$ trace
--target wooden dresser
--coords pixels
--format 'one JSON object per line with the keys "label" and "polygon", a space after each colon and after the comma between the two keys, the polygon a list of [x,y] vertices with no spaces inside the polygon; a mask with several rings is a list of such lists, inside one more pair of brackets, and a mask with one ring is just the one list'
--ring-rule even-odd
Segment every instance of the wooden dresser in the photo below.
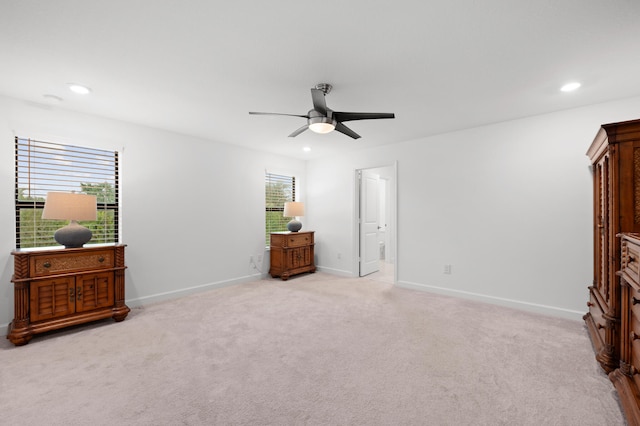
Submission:
{"label": "wooden dresser", "polygon": [[619,277],[616,273],[620,267],[620,241],[618,235],[622,232],[640,232],[640,120],[602,125],[587,153],[591,161],[593,176],[593,211],[594,271],[593,280],[589,290],[588,312],[584,317],[596,354],[596,359],[608,374],[619,366],[621,343],[621,298]]}
{"label": "wooden dresser", "polygon": [[640,234],[620,234],[621,240],[621,268],[619,272],[621,289],[621,308],[620,357],[619,368],[610,373],[609,377],[614,384],[619,395],[621,403],[629,425],[640,425]]}
{"label": "wooden dresser", "polygon": [[315,272],[316,268],[314,262],[314,231],[304,231],[302,232],[283,232],[270,234],[270,270],[269,272],[272,277],[281,277],[282,280],[287,280],[290,276],[307,272]]}
{"label": "wooden dresser", "polygon": [[35,334],[41,333],[69,326],[111,317],[118,322],[124,320],[130,310],[125,304],[125,287],[124,272],[126,268],[124,254],[125,245],[101,245],[79,248],[27,249],[13,251],[14,261],[14,319],[9,326],[8,339],[17,346],[27,344]]}

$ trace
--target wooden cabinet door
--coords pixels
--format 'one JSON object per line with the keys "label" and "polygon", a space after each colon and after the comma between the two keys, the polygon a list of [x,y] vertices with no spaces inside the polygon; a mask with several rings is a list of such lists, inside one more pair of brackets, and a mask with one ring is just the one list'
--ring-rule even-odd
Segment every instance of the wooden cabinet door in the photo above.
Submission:
{"label": "wooden cabinet door", "polygon": [[308,246],[300,249],[301,253],[300,259],[301,263],[300,266],[303,267],[310,266],[312,262],[311,255],[310,256],[311,250],[312,249]]}
{"label": "wooden cabinet door", "polygon": [[607,311],[610,304],[610,287],[611,271],[609,267],[611,254],[611,245],[615,243],[615,236],[612,237],[611,222],[611,209],[612,205],[611,194],[611,179],[609,155],[607,152],[594,166],[594,206],[595,210],[594,219],[595,224],[594,235],[595,248],[594,253],[595,281],[593,286],[597,289],[605,304],[604,310]]}
{"label": "wooden cabinet door", "polygon": [[310,251],[309,247],[299,247],[301,248],[289,249],[287,252],[287,268],[294,269],[310,265],[311,263]]}
{"label": "wooden cabinet door", "polygon": [[93,274],[85,274],[77,276],[76,281],[76,311],[79,312],[87,311],[98,308],[112,306],[114,303],[114,294],[113,273],[95,273]]}
{"label": "wooden cabinet door", "polygon": [[32,282],[30,290],[30,319],[32,322],[59,317],[75,313],[75,281],[73,277],[62,277],[36,282]]}
{"label": "wooden cabinet door", "polygon": [[286,251],[286,269],[290,270],[299,267],[300,263],[299,256],[300,258],[299,249],[289,249],[287,250]]}

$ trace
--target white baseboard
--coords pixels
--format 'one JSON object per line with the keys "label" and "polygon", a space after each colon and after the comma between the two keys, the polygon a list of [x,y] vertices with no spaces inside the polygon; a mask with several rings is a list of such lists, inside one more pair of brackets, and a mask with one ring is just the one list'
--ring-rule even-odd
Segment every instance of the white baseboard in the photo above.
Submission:
{"label": "white baseboard", "polygon": [[263,278],[261,273],[254,274],[228,280],[215,282],[176,290],[132,299],[126,299],[125,302],[129,308],[133,308],[159,302],[178,298],[205,291],[245,283]]}
{"label": "white baseboard", "polygon": [[[213,289],[226,287],[256,280],[263,278],[263,274],[258,273],[241,277],[187,288],[131,299],[126,299],[125,303],[129,308],[133,308],[173,299]],[[9,323],[0,324],[0,330],[4,330],[3,334],[5,337],[8,333],[8,329]]]}
{"label": "white baseboard", "polygon": [[399,287],[410,289],[463,298],[512,308],[541,314],[549,316],[558,317],[574,320],[582,321],[582,317],[586,313],[557,307],[526,302],[510,299],[497,297],[459,290],[451,289],[435,286],[404,281],[399,281],[395,284]]}
{"label": "white baseboard", "polygon": [[342,270],[331,268],[319,266],[316,266],[317,271],[318,271],[342,277],[349,278],[355,277],[351,271]]}

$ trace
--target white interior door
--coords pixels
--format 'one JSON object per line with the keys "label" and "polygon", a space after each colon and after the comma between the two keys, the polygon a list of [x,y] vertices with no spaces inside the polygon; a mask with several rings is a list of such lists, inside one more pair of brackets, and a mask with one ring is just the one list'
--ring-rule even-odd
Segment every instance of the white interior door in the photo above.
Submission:
{"label": "white interior door", "polygon": [[379,270],[379,251],[378,230],[379,222],[378,218],[379,212],[379,175],[366,170],[362,170],[360,176],[360,269],[360,276],[364,276],[370,274]]}

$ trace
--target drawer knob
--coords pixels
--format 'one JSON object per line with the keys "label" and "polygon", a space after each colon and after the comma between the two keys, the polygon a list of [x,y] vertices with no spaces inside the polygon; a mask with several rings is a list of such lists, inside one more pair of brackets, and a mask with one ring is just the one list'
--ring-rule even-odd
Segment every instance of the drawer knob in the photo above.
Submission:
{"label": "drawer knob", "polygon": [[603,329],[606,327],[603,325],[598,323],[597,326],[598,329]]}
{"label": "drawer knob", "polygon": [[594,305],[594,303],[593,303],[589,301],[586,303],[588,307],[593,307]]}
{"label": "drawer knob", "polygon": [[99,262],[102,263],[106,260],[105,259],[103,256],[100,256],[98,259]]}
{"label": "drawer knob", "polygon": [[631,331],[630,336],[631,340],[633,341],[639,339],[640,339],[640,336],[635,333],[635,331]]}
{"label": "drawer knob", "polygon": [[43,265],[45,268],[49,268],[51,267],[51,263],[48,261],[47,261],[43,263]]}
{"label": "drawer knob", "polygon": [[632,304],[635,305],[639,303],[640,303],[640,300],[634,297],[632,297]]}

